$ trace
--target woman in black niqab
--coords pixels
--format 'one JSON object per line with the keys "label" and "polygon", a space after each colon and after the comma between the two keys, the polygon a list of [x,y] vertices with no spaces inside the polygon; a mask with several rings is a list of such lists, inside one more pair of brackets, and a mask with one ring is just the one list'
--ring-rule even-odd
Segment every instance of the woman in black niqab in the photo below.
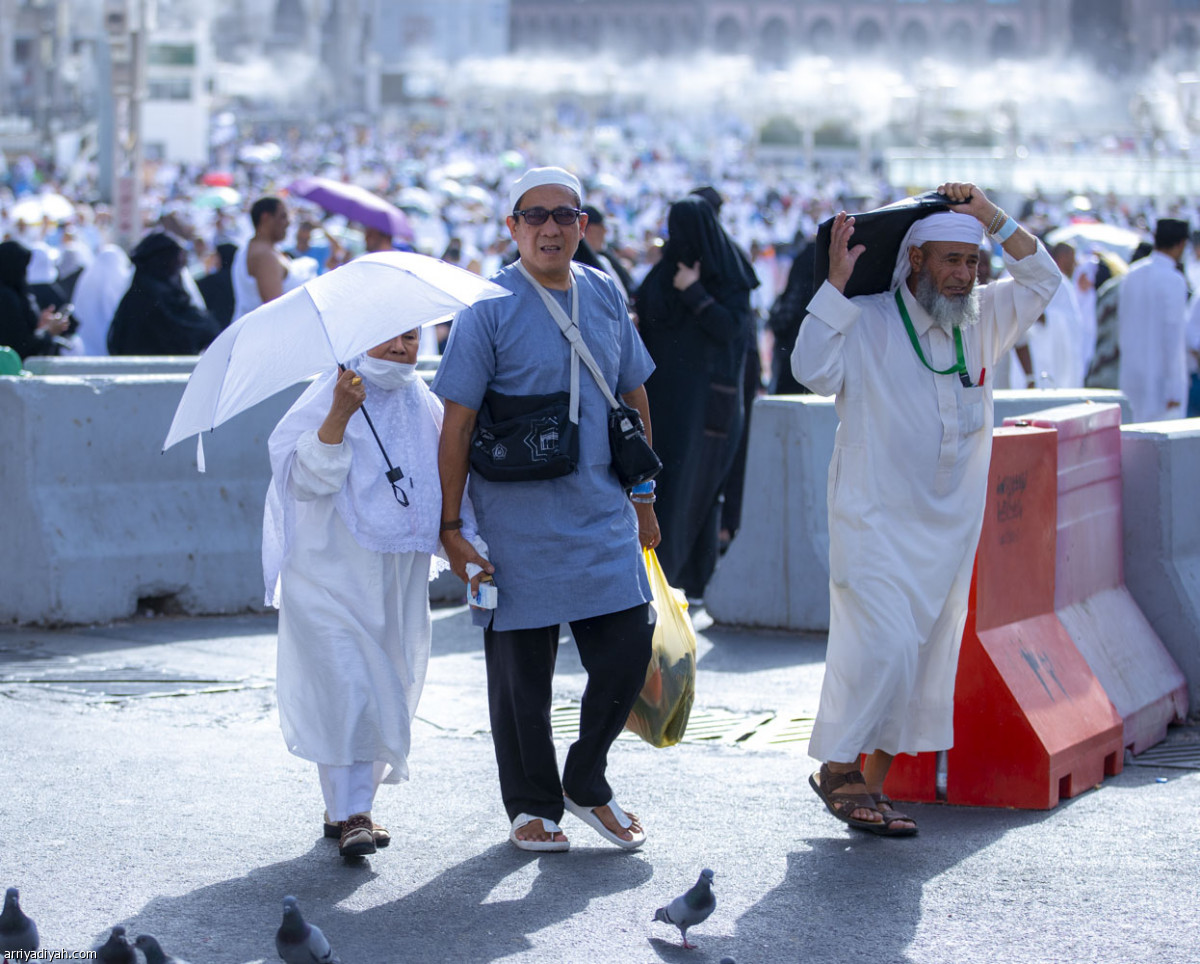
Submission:
{"label": "woman in black niqab", "polygon": [[12,348],[23,359],[33,355],[58,355],[60,347],[54,337],[55,333],[49,325],[57,324],[52,310],[39,311],[26,282],[26,273],[32,255],[29,249],[19,242],[11,240],[0,242],[0,344]]}
{"label": "woman in black niqab", "polygon": [[198,355],[220,332],[220,325],[209,312],[194,305],[183,283],[182,272],[185,262],[185,251],[171,236],[163,232],[153,232],[145,237],[129,256],[135,268],[129,289],[116,310],[108,335],[109,355]]}
{"label": "woman in black niqab", "polygon": [[[657,367],[646,383],[656,451],[664,463],[657,481],[657,513],[663,536],[657,554],[669,581],[693,597],[701,597],[718,556],[720,494],[737,449],[743,427],[743,384],[746,351],[753,350],[755,330],[749,294],[759,283],[748,260],[718,222],[715,209],[704,197],[690,196],[670,205],[667,239],[659,262],[651,269],[636,296],[639,331]],[[691,271],[698,266],[699,278],[691,282]]]}

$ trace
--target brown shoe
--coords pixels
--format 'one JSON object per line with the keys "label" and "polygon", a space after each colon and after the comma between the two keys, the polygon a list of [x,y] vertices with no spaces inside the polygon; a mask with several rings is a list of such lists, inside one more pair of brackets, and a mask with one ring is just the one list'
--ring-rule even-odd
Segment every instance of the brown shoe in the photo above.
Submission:
{"label": "brown shoe", "polygon": [[[340,839],[342,832],[342,823],[330,821],[327,810],[324,815],[324,823],[323,832],[325,838],[334,839]],[[385,848],[391,843],[390,833],[382,826],[372,823],[372,830],[376,847],[380,849]]]}
{"label": "brown shoe", "polygon": [[353,814],[342,823],[342,830],[339,841],[339,852],[342,857],[359,857],[374,854],[377,849],[373,834],[373,825],[369,816],[365,814]]}

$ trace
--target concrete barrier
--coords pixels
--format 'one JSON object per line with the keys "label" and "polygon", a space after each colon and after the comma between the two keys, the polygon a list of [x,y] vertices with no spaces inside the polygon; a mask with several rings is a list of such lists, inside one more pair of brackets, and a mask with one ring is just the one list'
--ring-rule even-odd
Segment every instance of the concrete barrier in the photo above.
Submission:
{"label": "concrete barrier", "polygon": [[8,522],[0,549],[0,620],[43,623],[87,623],[129,616],[140,604],[189,613],[231,612],[262,607],[260,550],[262,507],[270,472],[265,442],[272,428],[304,387],[299,385],[237,417],[204,439],[208,473],[197,473],[194,446],[186,442],[162,454],[160,447],[187,379],[183,374],[125,376],[0,378],[0,492]]}
{"label": "concrete barrier", "polygon": [[[806,631],[827,631],[829,610],[828,563],[827,475],[838,421],[832,396],[764,396],[755,401],[747,457],[746,493],[741,528],[719,563],[705,592],[706,610],[718,623]],[[1006,418],[1082,401],[1118,402],[1126,419],[1130,416],[1127,400],[1119,392],[1103,390],[996,391],[993,417],[997,426]]]}
{"label": "concrete barrier", "polygon": [[1200,718],[1200,514],[1197,510],[1197,481],[1200,477],[1200,419],[1128,425],[1122,428],[1124,570],[1127,587],[1187,680],[1192,719]]}
{"label": "concrete barrier", "polygon": [[105,376],[165,374],[189,374],[195,366],[198,356],[29,356],[23,363],[23,368],[36,375],[55,375],[81,377],[101,375]]}
{"label": "concrete barrier", "polygon": [[1057,480],[1057,555],[1054,573],[1054,604],[1060,620],[1123,720],[1124,746],[1136,754],[1164,740],[1168,726],[1187,717],[1187,681],[1124,583],[1122,506],[1121,419],[1117,405],[1073,405],[1043,411],[1025,418],[1033,426],[1056,429],[1058,453]]}

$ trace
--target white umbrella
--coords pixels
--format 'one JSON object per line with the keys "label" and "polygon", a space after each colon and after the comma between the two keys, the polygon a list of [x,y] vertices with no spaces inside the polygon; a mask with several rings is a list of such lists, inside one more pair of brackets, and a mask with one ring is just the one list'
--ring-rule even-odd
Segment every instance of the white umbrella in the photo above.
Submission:
{"label": "white umbrella", "polygon": [[[293,384],[340,365],[407,330],[445,320],[459,310],[480,301],[510,295],[507,290],[472,273],[429,256],[405,252],[384,252],[366,255],[318,277],[241,317],[220,334],[201,356],[188,381],[163,446],[164,450],[193,435],[199,435]],[[197,449],[198,468],[204,470],[202,447]]]}
{"label": "white umbrella", "polygon": [[9,213],[10,220],[15,223],[18,219],[28,224],[40,224],[46,216],[53,222],[62,222],[72,220],[75,215],[74,205],[65,197],[59,193],[47,192],[21,198],[14,204]]}
{"label": "white umbrella", "polygon": [[1078,246],[1083,245],[1113,252],[1128,261],[1139,243],[1143,240],[1143,236],[1136,231],[1101,222],[1075,222],[1063,226],[1048,233],[1045,238],[1045,244],[1051,248],[1062,241]]}

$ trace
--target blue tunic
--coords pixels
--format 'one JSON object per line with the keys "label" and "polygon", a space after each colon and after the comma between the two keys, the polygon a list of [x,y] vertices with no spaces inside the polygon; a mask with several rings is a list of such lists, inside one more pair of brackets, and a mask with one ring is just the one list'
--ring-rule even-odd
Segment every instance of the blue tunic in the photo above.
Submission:
{"label": "blue tunic", "polygon": [[[608,404],[585,365],[580,365],[580,457],[577,471],[556,479],[526,482],[491,482],[471,473],[468,487],[482,537],[487,541],[498,593],[493,628],[499,631],[547,626],[624,610],[652,600],[641,557],[636,513],[612,469],[607,430]],[[514,297],[486,300],[458,314],[431,389],[445,399],[478,412],[487,389],[510,395],[544,394],[570,390],[570,347],[539,295],[513,264],[490,279],[513,292]],[[628,315],[618,290],[606,274],[576,265],[575,280],[579,286],[579,329],[612,391],[618,396],[640,387],[655,367]],[[550,291],[570,315],[570,292]],[[474,609],[475,624],[486,626],[493,613]]]}

